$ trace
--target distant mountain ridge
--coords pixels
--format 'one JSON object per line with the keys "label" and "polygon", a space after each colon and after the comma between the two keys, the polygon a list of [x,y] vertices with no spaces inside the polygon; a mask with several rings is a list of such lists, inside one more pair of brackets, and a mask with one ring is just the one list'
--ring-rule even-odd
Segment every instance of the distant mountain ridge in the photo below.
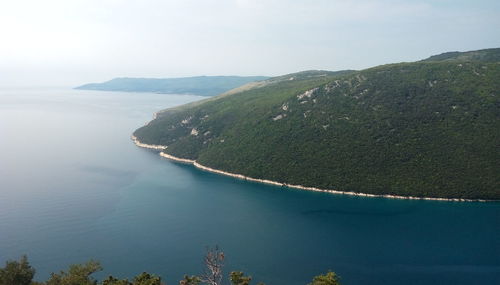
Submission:
{"label": "distant mountain ridge", "polygon": [[91,83],[76,87],[75,89],[111,91],[140,92],[169,93],[174,94],[189,94],[205,96],[213,96],[227,91],[250,82],[264,80],[268,78],[264,76],[198,76],[196,77],[170,78],[130,78],[126,77],[122,78],[116,78],[106,82],[100,83]]}
{"label": "distant mountain ridge", "polygon": [[155,120],[133,132],[141,143],[168,146],[163,152],[179,158],[194,160],[201,165],[231,173],[288,184],[370,194],[420,197],[500,200],[500,194],[500,59],[500,48],[460,53],[446,53],[418,62],[389,64],[358,71],[329,72],[325,71],[308,71],[271,78],[260,82],[248,84],[215,97],[160,112]]}

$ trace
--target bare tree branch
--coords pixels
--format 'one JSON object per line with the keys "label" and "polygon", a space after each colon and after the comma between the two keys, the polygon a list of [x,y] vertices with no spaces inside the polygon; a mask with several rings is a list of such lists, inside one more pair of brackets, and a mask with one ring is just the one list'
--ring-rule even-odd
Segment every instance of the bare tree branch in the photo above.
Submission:
{"label": "bare tree branch", "polygon": [[220,250],[218,246],[215,246],[215,248],[207,248],[207,253],[204,258],[204,262],[206,267],[204,274],[201,276],[201,280],[206,283],[210,285],[221,285],[222,283],[223,272],[222,271],[224,264],[224,253]]}

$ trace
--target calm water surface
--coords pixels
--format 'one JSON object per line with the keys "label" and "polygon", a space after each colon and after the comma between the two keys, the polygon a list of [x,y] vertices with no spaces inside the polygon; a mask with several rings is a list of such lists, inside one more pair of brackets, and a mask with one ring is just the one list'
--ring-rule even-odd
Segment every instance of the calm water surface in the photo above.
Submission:
{"label": "calm water surface", "polygon": [[130,277],[144,271],[162,275],[168,284],[176,284],[183,274],[199,274],[202,270],[202,259],[206,246],[218,244],[227,253],[227,270],[242,270],[268,284],[306,284],[313,276],[331,269],[341,275],[344,284],[500,284],[500,203],[465,203],[393,200],[374,198],[349,197],[280,188],[241,181],[200,171],[188,165],[177,164],[161,158],[153,152],[136,147],[130,140],[131,132],[151,118],[152,113],[163,108],[201,99],[196,96],[106,92],[35,88],[31,89],[0,89],[0,263],[27,254],[37,270],[36,280],[45,280],[50,273],[93,258],[101,261],[105,270],[96,277],[102,277],[110,273],[122,277]]}

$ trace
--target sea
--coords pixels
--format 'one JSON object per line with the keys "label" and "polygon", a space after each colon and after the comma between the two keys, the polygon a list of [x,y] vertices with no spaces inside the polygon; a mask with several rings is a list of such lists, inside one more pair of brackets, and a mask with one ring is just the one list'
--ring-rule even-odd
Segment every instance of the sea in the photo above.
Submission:
{"label": "sea", "polygon": [[191,95],[89,91],[60,88],[0,88],[0,266],[25,254],[36,271],[35,280],[45,281],[51,273],[67,269],[69,265],[98,259],[104,269],[93,276],[99,280],[109,275],[121,278],[130,278],[144,271],[162,276],[166,284],[177,284],[184,274],[198,275],[204,272],[203,258],[208,249],[218,246],[225,254],[225,284],[229,284],[227,273],[237,270],[252,276],[254,283],[298,285],[309,284],[314,276],[331,271],[338,273],[342,285],[381,284],[387,285],[414,284],[500,284],[500,203],[429,201],[358,197],[306,191],[249,182],[202,171],[190,165],[170,161],[159,156],[157,152],[137,147],[130,138],[133,131],[151,120],[155,111],[205,98]]}

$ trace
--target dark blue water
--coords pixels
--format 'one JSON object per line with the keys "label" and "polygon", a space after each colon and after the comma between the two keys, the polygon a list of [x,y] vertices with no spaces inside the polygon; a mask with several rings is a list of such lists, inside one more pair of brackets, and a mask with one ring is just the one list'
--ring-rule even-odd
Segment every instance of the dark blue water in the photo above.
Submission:
{"label": "dark blue water", "polygon": [[105,270],[96,277],[112,274],[122,277],[130,277],[144,271],[160,274],[170,284],[176,284],[183,274],[201,274],[205,247],[217,244],[225,251],[227,258],[226,271],[241,270],[268,284],[307,284],[313,276],[331,269],[340,275],[344,284],[498,284],[500,277],[500,203],[469,203],[393,200],[374,198],[346,197],[328,194],[286,189],[247,182],[200,171],[188,165],[172,163],[147,150],[136,147],[129,138],[132,131],[151,118],[152,112],[166,107],[200,99],[196,96],[39,89],[1,89],[0,94],[0,262],[27,254],[37,271],[36,279],[45,280],[50,273],[93,258],[101,261]]}

